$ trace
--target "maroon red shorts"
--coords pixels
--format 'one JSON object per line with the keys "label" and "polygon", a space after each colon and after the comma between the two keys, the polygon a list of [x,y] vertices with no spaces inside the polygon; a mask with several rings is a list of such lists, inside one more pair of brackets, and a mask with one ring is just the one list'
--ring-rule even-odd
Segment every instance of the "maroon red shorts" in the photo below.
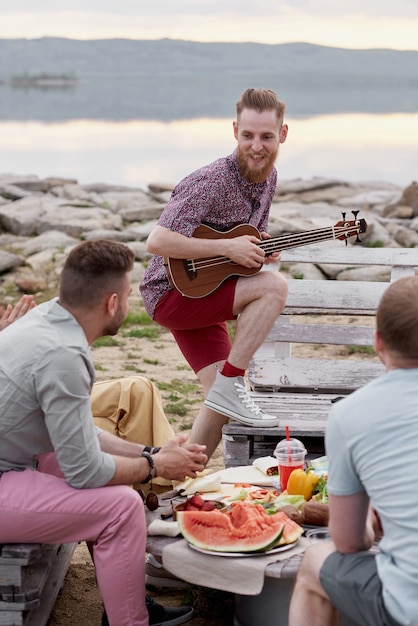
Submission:
{"label": "maroon red shorts", "polygon": [[177,290],[171,290],[164,295],[158,303],[154,315],[154,320],[161,325],[170,329],[182,353],[195,373],[213,363],[227,359],[231,346],[231,342],[227,328],[226,321],[236,319],[233,313],[233,306],[237,277],[231,277],[210,295],[200,298],[189,298],[180,294]]}

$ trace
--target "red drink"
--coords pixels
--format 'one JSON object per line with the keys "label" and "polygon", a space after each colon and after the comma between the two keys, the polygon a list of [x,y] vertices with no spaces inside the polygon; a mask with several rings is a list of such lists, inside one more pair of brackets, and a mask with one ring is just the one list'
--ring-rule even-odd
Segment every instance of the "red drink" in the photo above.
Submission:
{"label": "red drink", "polygon": [[293,465],[288,464],[284,465],[279,464],[278,467],[280,482],[281,492],[286,490],[289,477],[292,472],[297,469],[304,469],[304,462]]}
{"label": "red drink", "polygon": [[307,451],[303,443],[297,439],[286,438],[280,441],[275,448],[274,455],[277,459],[281,490],[286,491],[289,477],[292,472],[297,469],[304,469],[304,462]]}

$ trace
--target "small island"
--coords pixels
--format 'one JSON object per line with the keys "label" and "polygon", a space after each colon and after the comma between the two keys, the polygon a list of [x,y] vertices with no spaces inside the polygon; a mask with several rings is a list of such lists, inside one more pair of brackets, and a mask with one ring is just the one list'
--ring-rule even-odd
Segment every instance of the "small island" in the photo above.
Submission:
{"label": "small island", "polygon": [[58,88],[77,86],[81,81],[73,74],[68,74],[64,73],[60,74],[56,73],[48,73],[30,74],[25,72],[24,74],[19,75],[15,75],[10,78],[9,83],[12,87],[30,87],[53,88]]}

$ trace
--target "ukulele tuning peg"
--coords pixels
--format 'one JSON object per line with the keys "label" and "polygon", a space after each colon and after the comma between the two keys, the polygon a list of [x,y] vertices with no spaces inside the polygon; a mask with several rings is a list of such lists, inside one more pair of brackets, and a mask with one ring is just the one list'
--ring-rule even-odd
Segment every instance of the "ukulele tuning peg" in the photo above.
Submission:
{"label": "ukulele tuning peg", "polygon": [[361,243],[361,240],[357,232],[355,243]]}
{"label": "ukulele tuning peg", "polygon": [[346,212],[342,212],[342,219],[345,220],[346,218]]}
{"label": "ukulele tuning peg", "polygon": [[359,210],[355,210],[355,212],[353,209],[352,213],[355,219],[357,219],[357,216],[359,212]]}

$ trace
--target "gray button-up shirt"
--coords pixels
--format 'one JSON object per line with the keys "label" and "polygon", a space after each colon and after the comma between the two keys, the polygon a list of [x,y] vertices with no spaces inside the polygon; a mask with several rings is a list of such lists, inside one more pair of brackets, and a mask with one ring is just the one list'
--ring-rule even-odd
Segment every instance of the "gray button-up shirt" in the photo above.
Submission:
{"label": "gray button-up shirt", "polygon": [[89,347],[84,331],[73,316],[54,299],[35,308],[0,333],[0,472],[30,468],[36,469],[38,455],[55,451],[60,467],[68,483],[77,488],[91,488],[103,486],[113,477],[115,470],[114,457],[100,450],[98,435],[101,431],[94,426],[91,408],[90,394],[94,378],[94,370]]}

